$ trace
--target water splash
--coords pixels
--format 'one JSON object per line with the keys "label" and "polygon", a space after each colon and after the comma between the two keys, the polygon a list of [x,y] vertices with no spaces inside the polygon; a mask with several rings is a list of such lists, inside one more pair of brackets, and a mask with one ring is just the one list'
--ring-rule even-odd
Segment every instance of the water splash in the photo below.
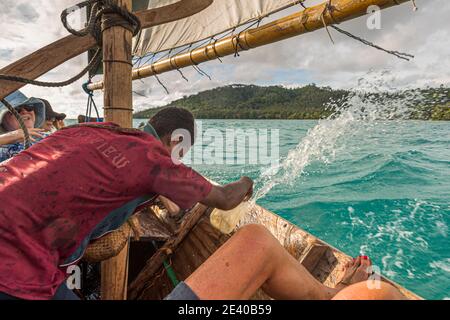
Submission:
{"label": "water splash", "polygon": [[339,153],[345,152],[347,146],[355,141],[354,137],[365,134],[377,127],[378,123],[388,120],[393,121],[406,120],[419,111],[418,106],[427,104],[429,99],[423,95],[421,90],[415,89],[398,89],[395,84],[395,77],[388,71],[370,72],[365,77],[358,80],[357,85],[350,95],[339,100],[328,102],[327,109],[333,112],[328,118],[320,120],[316,126],[309,130],[307,134],[293,150],[278,164],[268,168],[261,172],[260,178],[255,181],[255,192],[252,203],[262,198],[278,185],[292,185],[298,178],[307,173],[306,168],[313,162],[331,163]]}

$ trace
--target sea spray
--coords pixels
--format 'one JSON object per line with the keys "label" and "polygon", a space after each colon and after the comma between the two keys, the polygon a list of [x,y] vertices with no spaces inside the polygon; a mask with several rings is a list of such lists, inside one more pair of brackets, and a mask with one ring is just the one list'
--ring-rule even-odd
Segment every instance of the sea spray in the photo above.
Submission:
{"label": "sea spray", "polygon": [[287,156],[276,165],[263,170],[260,176],[255,182],[255,194],[251,201],[252,206],[271,191],[276,185],[293,185],[298,178],[307,173],[306,168],[313,162],[331,163],[339,153],[346,151],[346,146],[352,143],[354,137],[365,134],[377,127],[380,122],[388,120],[393,121],[408,119],[415,113],[420,112],[419,106],[428,103],[427,98],[423,96],[420,90],[405,89],[399,90],[395,85],[395,78],[387,71],[371,72],[364,77],[358,80],[358,84],[347,97],[328,103],[327,107],[332,113],[328,118],[319,120],[316,126],[309,130],[306,135],[295,148],[288,152]]}

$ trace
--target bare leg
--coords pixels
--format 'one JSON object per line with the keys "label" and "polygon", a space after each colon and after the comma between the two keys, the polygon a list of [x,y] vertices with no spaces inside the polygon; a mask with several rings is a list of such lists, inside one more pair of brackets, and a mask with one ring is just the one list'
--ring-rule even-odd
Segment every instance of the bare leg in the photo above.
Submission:
{"label": "bare leg", "polygon": [[202,299],[208,300],[223,299],[249,299],[261,286],[267,294],[276,299],[294,299],[298,300],[309,299],[330,299],[337,293],[339,289],[332,289],[325,286],[318,281],[297,261],[288,253],[265,227],[258,225],[247,225],[240,230],[186,280],[190,288]]}
{"label": "bare leg", "polygon": [[405,300],[406,298],[400,292],[400,291],[393,286],[385,282],[380,281],[380,287],[371,289],[370,283],[364,281],[349,286],[340,291],[332,300]]}

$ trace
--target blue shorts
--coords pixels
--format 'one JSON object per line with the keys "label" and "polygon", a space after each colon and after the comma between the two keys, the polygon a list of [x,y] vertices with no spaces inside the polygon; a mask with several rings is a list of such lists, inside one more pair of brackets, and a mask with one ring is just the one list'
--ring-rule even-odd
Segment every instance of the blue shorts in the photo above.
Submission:
{"label": "blue shorts", "polygon": [[[65,282],[57,289],[57,290],[52,300],[80,300],[80,299],[72,290],[68,289]],[[0,292],[0,301],[3,300],[22,300],[4,293]]]}
{"label": "blue shorts", "polygon": [[[199,298],[192,290],[188,285],[183,282],[179,282],[181,283],[163,300],[200,300]],[[65,283],[59,287],[53,299],[54,300],[80,300],[72,291],[68,289],[65,284]],[[20,300],[20,299],[0,292],[0,300]]]}
{"label": "blue shorts", "polygon": [[185,282],[180,282],[176,287],[164,300],[200,300],[199,298]]}

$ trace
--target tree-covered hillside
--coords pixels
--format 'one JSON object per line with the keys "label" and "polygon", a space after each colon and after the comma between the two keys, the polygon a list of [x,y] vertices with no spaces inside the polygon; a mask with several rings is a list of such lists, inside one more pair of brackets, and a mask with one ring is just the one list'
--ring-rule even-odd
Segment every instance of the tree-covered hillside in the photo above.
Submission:
{"label": "tree-covered hillside", "polygon": [[[319,87],[312,84],[303,87],[290,89],[279,86],[262,87],[254,85],[230,85],[209,90],[187,97],[175,101],[166,106],[175,106],[187,108],[199,119],[319,119],[327,116],[333,111],[326,109],[326,104],[331,100],[345,99],[350,92],[343,90],[334,90],[328,87]],[[420,112],[415,113],[414,118],[442,120],[450,120],[450,99],[449,90],[445,88],[425,89],[424,94],[431,97],[435,95],[441,96],[435,104],[417,106]],[[135,113],[135,118],[149,118],[162,108],[155,108]],[[446,98],[442,98],[443,94]]]}

